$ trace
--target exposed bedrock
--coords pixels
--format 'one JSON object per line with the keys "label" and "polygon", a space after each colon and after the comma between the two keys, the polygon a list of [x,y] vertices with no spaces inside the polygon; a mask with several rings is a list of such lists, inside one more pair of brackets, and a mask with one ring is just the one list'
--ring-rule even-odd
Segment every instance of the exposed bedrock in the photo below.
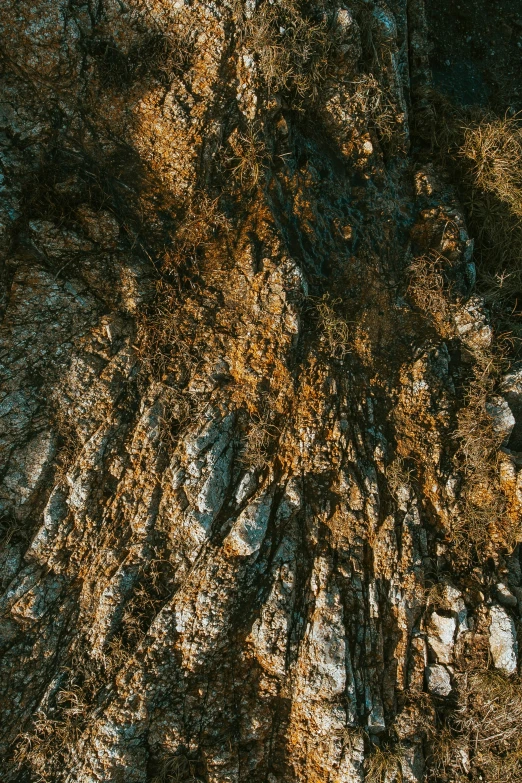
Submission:
{"label": "exposed bedrock", "polygon": [[[485,521],[488,543],[479,563],[466,529],[467,465],[459,456],[458,423],[472,371],[492,349],[494,330],[474,285],[473,246],[458,199],[436,167],[420,165],[410,133],[429,78],[422,0],[327,2],[321,10],[301,4],[118,0],[87,2],[4,0],[0,13],[2,83],[0,109],[1,396],[0,400],[1,566],[0,672],[3,780],[96,783],[199,780],[214,783],[317,781],[351,783],[427,780],[436,715],[458,690],[465,663],[477,649],[504,676],[516,674],[522,578],[518,555],[522,474],[509,440],[522,408],[520,382],[514,371],[487,404],[499,450],[495,469],[503,505]],[[378,753],[389,758],[387,777],[372,777]]]}

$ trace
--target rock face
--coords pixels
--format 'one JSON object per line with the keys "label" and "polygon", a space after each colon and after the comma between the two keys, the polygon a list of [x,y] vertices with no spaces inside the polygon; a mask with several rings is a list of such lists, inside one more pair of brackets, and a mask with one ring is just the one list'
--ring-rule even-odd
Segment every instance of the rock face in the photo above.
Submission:
{"label": "rock face", "polygon": [[[5,781],[93,782],[204,781],[215,783],[318,781],[345,783],[432,779],[424,745],[438,706],[422,711],[423,700],[451,694],[450,666],[459,666],[477,639],[489,639],[495,667],[511,675],[518,665],[512,601],[484,612],[485,593],[500,582],[480,569],[489,556],[500,570],[520,528],[521,472],[507,453],[497,455],[505,505],[486,522],[490,544],[479,563],[466,527],[467,470],[455,439],[470,374],[490,348],[493,332],[480,296],[473,296],[472,244],[454,190],[412,150],[411,128],[424,108],[423,90],[430,84],[423,0],[328,2],[320,10],[291,3],[111,0],[89,2],[5,0],[0,11],[2,85],[0,107],[1,435],[1,747]],[[516,404],[492,397],[490,410],[504,439],[513,429]],[[513,592],[521,588],[520,565],[509,572]],[[381,755],[389,765],[375,777]]]}

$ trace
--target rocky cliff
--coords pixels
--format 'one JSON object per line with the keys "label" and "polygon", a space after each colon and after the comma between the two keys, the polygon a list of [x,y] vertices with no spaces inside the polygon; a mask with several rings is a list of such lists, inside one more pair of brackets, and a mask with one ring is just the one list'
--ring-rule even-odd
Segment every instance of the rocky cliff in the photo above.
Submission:
{"label": "rocky cliff", "polygon": [[[478,285],[474,241],[450,157],[440,153],[440,113],[432,91],[426,14],[421,0],[299,2],[295,0],[4,0],[0,12],[0,256],[2,288],[0,436],[1,726],[2,781],[37,782],[379,783],[522,780],[522,694],[517,673],[522,574],[517,545],[522,529],[522,371],[517,370],[515,337],[509,342],[480,288],[489,248],[482,239]],[[516,121],[507,121],[515,145],[522,145]]]}

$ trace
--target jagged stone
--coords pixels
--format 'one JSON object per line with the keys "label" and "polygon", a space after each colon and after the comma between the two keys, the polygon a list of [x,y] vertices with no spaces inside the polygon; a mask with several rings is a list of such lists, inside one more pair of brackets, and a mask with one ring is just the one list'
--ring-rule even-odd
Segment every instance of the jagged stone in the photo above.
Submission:
{"label": "jagged stone", "polygon": [[498,669],[508,674],[513,674],[517,669],[518,647],[515,625],[513,620],[501,606],[497,605],[492,605],[489,609],[490,619],[489,640],[489,644],[494,665]]}
{"label": "jagged stone", "polygon": [[457,628],[457,619],[453,616],[447,616],[434,612],[430,616],[427,628],[427,639],[429,648],[438,663],[449,664],[453,662],[453,653]]}
{"label": "jagged stone", "polygon": [[426,670],[426,683],[429,692],[438,697],[446,697],[452,692],[451,678],[450,674],[446,667],[439,664],[435,664],[427,667]]}

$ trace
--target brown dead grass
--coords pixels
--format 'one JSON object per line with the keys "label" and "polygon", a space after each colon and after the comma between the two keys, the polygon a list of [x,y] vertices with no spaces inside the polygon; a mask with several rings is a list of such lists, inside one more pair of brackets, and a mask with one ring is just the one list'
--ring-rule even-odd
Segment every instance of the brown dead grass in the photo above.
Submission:
{"label": "brown dead grass", "polygon": [[458,706],[448,723],[434,732],[430,742],[431,752],[428,758],[428,780],[445,781],[482,781],[486,783],[519,783],[522,779],[522,686],[519,678],[506,676],[491,670],[478,670],[461,674],[458,678]]}
{"label": "brown dead grass", "polygon": [[448,294],[448,287],[445,272],[449,264],[448,260],[438,252],[433,252],[416,258],[409,265],[409,277],[408,294],[421,311],[432,316],[440,331],[448,337],[452,330],[451,319],[451,306]]}
{"label": "brown dead grass", "polygon": [[[241,20],[241,31],[245,46],[255,55],[259,71],[270,94],[281,93],[290,99],[294,109],[301,109],[304,105],[314,101],[319,97],[321,89],[329,79],[333,77],[340,44],[338,31],[324,10],[316,9],[307,12],[305,4],[292,0],[286,0],[280,3],[261,2],[250,18]],[[237,15],[242,18],[242,9]]]}
{"label": "brown dead grass", "polygon": [[404,779],[402,768],[402,763],[403,753],[400,745],[393,748],[376,748],[368,758],[364,779],[366,783],[403,783]]}
{"label": "brown dead grass", "polygon": [[338,312],[339,306],[343,304],[341,298],[333,299],[327,292],[317,301],[316,306],[319,328],[330,353],[334,358],[344,359],[346,355],[350,352],[350,331],[348,321]]}

